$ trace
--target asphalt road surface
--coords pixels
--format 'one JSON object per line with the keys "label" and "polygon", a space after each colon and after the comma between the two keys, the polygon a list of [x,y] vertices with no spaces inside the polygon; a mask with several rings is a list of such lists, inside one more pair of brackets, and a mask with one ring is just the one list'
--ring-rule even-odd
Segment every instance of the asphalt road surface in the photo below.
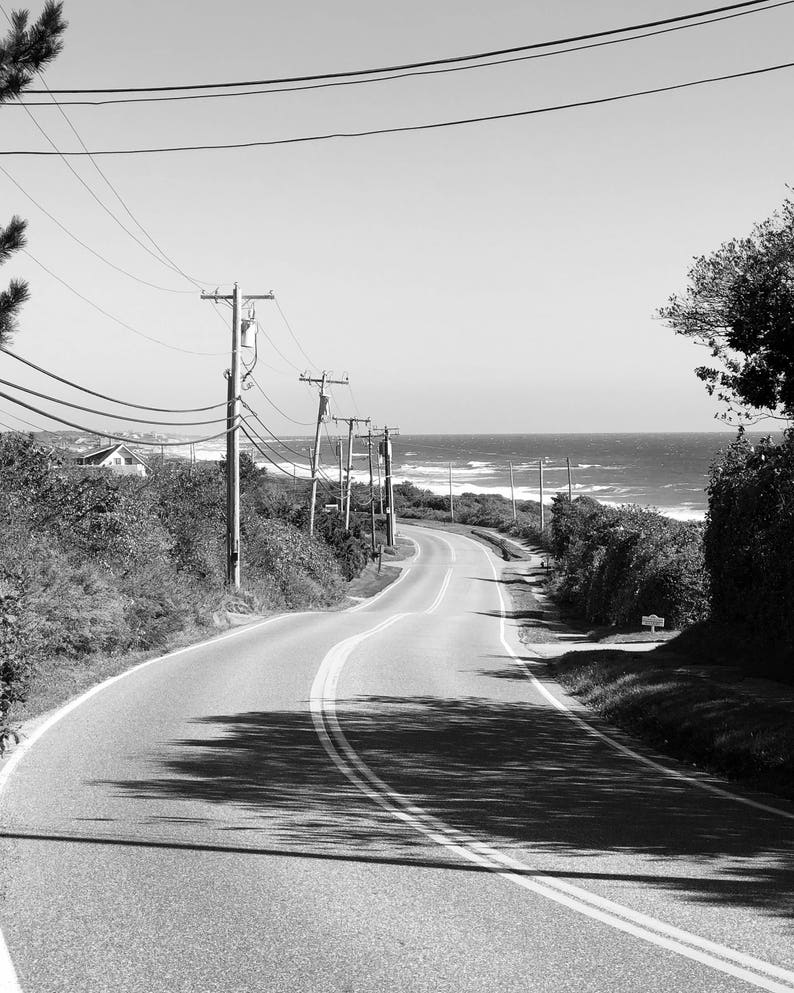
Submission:
{"label": "asphalt road surface", "polygon": [[154,993],[268,991],[693,991],[794,990],[792,807],[694,774],[615,733],[564,695],[518,641],[498,576],[502,564],[491,551],[460,535],[403,527],[418,547],[395,585],[349,612],[287,615],[143,665],[65,711],[0,774],[2,877],[0,991],[101,991]]}

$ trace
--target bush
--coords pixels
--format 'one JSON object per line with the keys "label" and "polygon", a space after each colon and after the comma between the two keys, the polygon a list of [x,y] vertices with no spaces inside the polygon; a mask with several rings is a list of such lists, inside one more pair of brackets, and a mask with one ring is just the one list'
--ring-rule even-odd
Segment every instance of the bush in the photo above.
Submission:
{"label": "bush", "polygon": [[746,668],[792,677],[794,673],[794,432],[788,430],[781,444],[773,444],[769,438],[754,447],[741,437],[718,457],[712,467],[708,492],[709,504],[705,537],[705,557],[711,580],[711,608],[713,621],[731,631],[742,650],[736,655]]}
{"label": "bush", "polygon": [[703,618],[707,611],[707,584],[702,545],[702,525],[671,520],[653,511],[637,507],[611,508],[581,496],[572,502],[559,493],[554,499],[549,542],[558,562],[555,578],[558,592],[591,622],[615,625],[639,625],[642,614],[658,613],[665,617],[668,627],[677,628],[688,626]]}

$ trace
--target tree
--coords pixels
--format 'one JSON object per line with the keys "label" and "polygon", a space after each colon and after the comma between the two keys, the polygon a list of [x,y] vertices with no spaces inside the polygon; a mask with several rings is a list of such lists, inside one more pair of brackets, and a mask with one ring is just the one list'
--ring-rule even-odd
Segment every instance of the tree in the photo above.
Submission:
{"label": "tree", "polygon": [[[62,47],[62,35],[66,27],[62,14],[62,2],[47,1],[38,20],[29,25],[28,11],[14,11],[11,15],[11,28],[6,38],[0,41],[0,104],[17,97],[28,86],[34,75],[57,55]],[[7,289],[0,291],[0,347],[8,344],[15,330],[18,311],[30,294],[25,280],[12,279]],[[15,215],[5,227],[0,227],[0,266],[16,252],[25,246],[26,222]]]}
{"label": "tree", "polygon": [[787,199],[772,217],[756,225],[748,237],[725,242],[716,252],[696,259],[688,274],[689,283],[683,296],[674,295],[657,313],[674,331],[708,348],[718,365],[698,367],[695,371],[710,393],[729,406],[721,418],[746,423],[769,415],[788,420],[794,419],[794,201]]}

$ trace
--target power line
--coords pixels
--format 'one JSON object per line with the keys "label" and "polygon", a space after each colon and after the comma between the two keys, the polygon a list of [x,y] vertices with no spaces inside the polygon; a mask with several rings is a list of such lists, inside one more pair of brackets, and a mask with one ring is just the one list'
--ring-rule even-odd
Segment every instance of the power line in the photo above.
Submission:
{"label": "power line", "polygon": [[52,214],[40,203],[31,196],[1,165],[0,172],[36,207],[43,213],[65,233],[78,244],[111,268],[137,282],[152,288],[172,293],[185,294],[192,294],[194,290],[184,290],[161,286],[148,281],[115,264],[82,240]]}
{"label": "power line", "polygon": [[[46,432],[46,429],[27,420],[14,413],[1,409],[0,410],[2,413],[34,428],[40,432]],[[18,428],[9,427],[6,423],[5,427],[9,428],[9,430],[19,431]]]}
{"label": "power line", "polygon": [[[259,454],[269,463],[289,478],[294,479],[293,474],[287,470],[263,451],[248,431],[249,423],[246,421],[240,425],[242,431]],[[323,482],[318,480],[318,485],[328,493],[334,493],[332,484]],[[255,436],[272,451],[273,450],[261,436],[252,427],[251,429]],[[296,468],[307,468],[303,466],[298,466],[286,459],[286,463]]]}
{"label": "power line", "polygon": [[187,349],[164,341],[143,332],[105,310],[43,264],[27,250],[23,248],[22,252],[53,278],[84,302],[115,323],[134,334],[171,350],[188,354],[203,356],[215,356],[226,355],[226,352],[209,352]]}
{"label": "power line", "polygon": [[311,359],[306,352],[296,335],[279,302],[278,298],[274,294],[274,302],[283,321],[287,329],[303,355],[309,363],[312,368],[320,368]]}
{"label": "power line", "polygon": [[467,62],[583,41],[693,20],[728,11],[761,6],[766,0],[744,0],[740,2],[682,15],[621,27],[507,48],[422,61],[363,69],[345,70],[319,74],[244,81],[157,86],[40,90],[31,89],[26,92],[37,94],[49,93],[60,95],[117,93],[172,92],[178,91],[235,88],[316,81],[401,71],[462,62]]}
{"label": "power line", "polygon": [[284,418],[299,426],[313,427],[315,422],[302,422],[295,419],[286,414],[264,391],[251,372],[246,377],[251,380],[265,400]]}
{"label": "power line", "polygon": [[257,328],[277,353],[294,371],[301,372],[300,368],[288,359],[271,338],[265,330],[260,321],[257,321]]}
{"label": "power line", "polygon": [[[790,5],[794,0],[779,0],[768,5],[695,22],[686,23],[633,35],[595,42],[561,49],[470,64],[445,66],[441,68],[416,70],[378,76],[373,78],[338,79],[305,85],[252,90],[226,91],[215,93],[204,92],[170,96],[136,97],[90,100],[59,101],[59,106],[97,106],[219,99],[300,92],[320,89],[374,84],[403,79],[461,72],[547,58],[621,44],[705,26]],[[42,107],[53,106],[49,101],[18,101],[7,106],[20,105]]]}
{"label": "power line", "polygon": [[305,457],[295,450],[285,442],[278,438],[272,430],[261,418],[256,411],[243,400],[241,400],[242,405],[249,411],[264,429],[272,438],[276,442],[292,454],[299,458]]}
{"label": "power line", "polygon": [[[480,123],[529,117],[578,108],[602,105],[630,99],[686,89],[708,84],[756,76],[794,67],[794,61],[756,69],[710,77],[674,84],[597,98],[517,111],[421,124],[343,132],[333,132],[279,139],[229,143],[118,149],[93,150],[89,154],[99,156],[116,156],[242,149],[312,143],[336,139],[347,139],[427,131]],[[34,149],[0,151],[0,156],[23,156],[46,157],[57,153]],[[74,157],[82,157],[89,153],[77,150],[62,154]]]}
{"label": "power line", "polygon": [[[200,289],[199,285],[173,263],[167,259],[151,237],[133,215],[111,183],[94,160],[71,121],[63,109],[59,108],[62,115],[79,142],[83,150],[128,214],[154,245],[159,255],[149,249],[106,205],[73,167],[33,114],[21,101],[17,101],[23,106],[28,117],[53,150],[53,154],[58,155],[72,174],[104,211],[145,251],[158,261],[179,274]],[[13,25],[13,21],[1,3],[0,8],[9,23]],[[57,107],[57,102],[45,82],[45,92],[49,93],[53,102]],[[41,73],[37,71],[37,75],[43,80]]]}
{"label": "power line", "polygon": [[223,423],[227,421],[226,417],[207,420],[176,422],[146,419],[90,408],[68,401],[56,398],[8,380],[0,378],[0,384],[7,386],[48,401],[85,412],[113,419],[117,419],[150,425],[174,427],[182,427]]}
{"label": "power line", "polygon": [[54,380],[74,388],[84,393],[118,404],[136,409],[156,412],[171,413],[201,413],[227,407],[225,402],[198,408],[161,408],[137,404],[109,396],[78,384],[54,373],[17,354],[6,347],[1,347],[0,351]]}
{"label": "power line", "polygon": [[69,421],[46,412],[15,397],[0,391],[0,397],[37,414],[45,418],[89,434],[95,434],[100,433],[107,438],[138,446],[161,447],[185,447],[192,444],[198,444],[223,437],[236,430],[237,425],[216,434],[201,438],[192,438],[187,441],[173,442],[158,442],[139,439],[132,439],[103,430],[99,432],[95,429]]}

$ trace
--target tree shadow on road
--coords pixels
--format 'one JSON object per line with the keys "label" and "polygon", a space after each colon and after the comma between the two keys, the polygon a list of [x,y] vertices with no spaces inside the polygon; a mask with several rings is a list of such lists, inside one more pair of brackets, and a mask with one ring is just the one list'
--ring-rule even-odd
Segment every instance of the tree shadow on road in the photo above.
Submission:
{"label": "tree shadow on road", "polygon": [[[791,825],[780,817],[701,792],[679,780],[667,778],[621,756],[553,710],[528,703],[505,703],[483,698],[369,697],[337,703],[338,719],[353,748],[387,785],[468,835],[498,846],[523,849],[528,863],[544,870],[558,866],[560,875],[626,878],[608,859],[618,853],[642,857],[631,862],[638,877],[649,874],[659,888],[678,891],[688,899],[721,905],[751,906],[777,916],[794,916],[794,867]],[[196,720],[197,735],[165,744],[153,758],[153,776],[147,779],[111,783],[116,790],[139,801],[169,799],[222,805],[229,832],[266,831],[277,843],[328,852],[354,849],[362,854],[417,853],[428,843],[367,798],[329,762],[308,712],[280,711],[217,715]]]}

